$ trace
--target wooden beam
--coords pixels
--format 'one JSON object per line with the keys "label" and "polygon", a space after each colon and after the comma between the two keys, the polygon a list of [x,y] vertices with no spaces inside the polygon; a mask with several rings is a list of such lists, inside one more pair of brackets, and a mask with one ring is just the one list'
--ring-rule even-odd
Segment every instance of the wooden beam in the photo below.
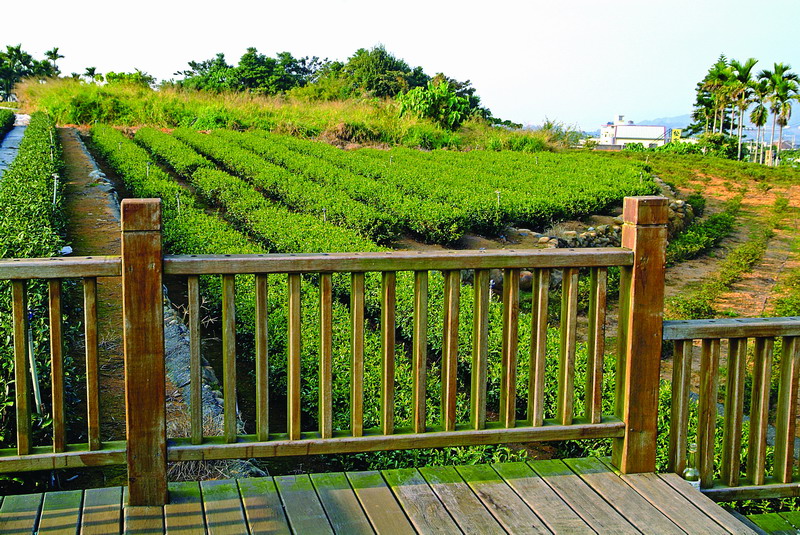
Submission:
{"label": "wooden beam", "polygon": [[161,221],[161,199],[125,199],[121,204],[122,236],[122,276],[124,353],[125,369],[129,505],[163,505],[167,499],[166,460],[165,368],[164,357]]}
{"label": "wooden beam", "polygon": [[623,473],[652,472],[655,468],[659,381],[664,293],[665,253],[667,233],[668,205],[665,197],[647,196],[625,198],[623,215],[622,246],[632,250],[634,255],[633,266],[621,268],[620,297],[620,309],[619,364],[617,371],[618,390],[617,416],[626,422],[626,437],[614,441],[613,462]]}
{"label": "wooden beam", "polygon": [[734,318],[691,320],[672,320],[663,322],[663,340],[722,338],[750,338],[788,336],[800,336],[800,317],[776,317],[772,318]]}
{"label": "wooden beam", "polygon": [[54,279],[92,277],[112,277],[121,275],[122,264],[120,256],[96,256],[92,257],[55,257],[35,259],[0,259],[0,280],[11,279]]}

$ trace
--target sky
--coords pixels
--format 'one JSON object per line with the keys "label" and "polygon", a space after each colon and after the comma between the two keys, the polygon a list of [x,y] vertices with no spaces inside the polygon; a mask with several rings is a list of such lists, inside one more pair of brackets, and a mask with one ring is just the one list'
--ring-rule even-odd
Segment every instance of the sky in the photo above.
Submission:
{"label": "sky", "polygon": [[758,70],[772,67],[773,62],[789,63],[800,73],[800,0],[669,0],[471,1],[294,0],[281,2],[140,0],[136,2],[28,0],[18,5],[19,18],[0,26],[0,46],[22,44],[22,48],[39,59],[55,45],[65,57],[57,62],[63,74],[82,73],[91,65],[101,72],[143,70],[160,80],[171,79],[191,61],[208,59],[222,51],[233,65],[250,45],[267,55],[289,50],[295,57],[316,56],[344,61],[358,49],[383,44],[389,52],[431,75],[441,72],[460,81],[469,79],[494,116],[533,126],[549,119],[592,132],[621,113],[634,122],[691,113],[696,86],[720,54],[743,61],[749,57],[759,59]]}

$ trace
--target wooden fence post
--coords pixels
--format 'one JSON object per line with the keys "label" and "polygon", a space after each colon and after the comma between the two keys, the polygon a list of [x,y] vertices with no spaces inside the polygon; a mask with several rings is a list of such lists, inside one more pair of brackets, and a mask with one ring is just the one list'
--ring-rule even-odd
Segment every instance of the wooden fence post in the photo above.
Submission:
{"label": "wooden fence post", "polygon": [[127,457],[129,505],[164,505],[167,499],[166,462],[165,394],[161,222],[161,199],[125,199],[121,205],[122,294],[123,298],[125,382],[126,394]]}
{"label": "wooden fence post", "polygon": [[618,344],[617,379],[615,403],[615,414],[626,423],[624,438],[614,439],[612,461],[623,473],[653,472],[655,468],[660,365],[664,295],[665,253],[667,233],[668,207],[667,198],[655,196],[625,198],[623,215],[622,246],[634,250],[634,265],[621,269]]}

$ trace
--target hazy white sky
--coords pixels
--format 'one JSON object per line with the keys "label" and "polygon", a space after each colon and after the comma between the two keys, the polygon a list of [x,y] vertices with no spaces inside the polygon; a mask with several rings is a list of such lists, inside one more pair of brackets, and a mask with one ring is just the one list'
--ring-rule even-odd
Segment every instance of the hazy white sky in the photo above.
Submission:
{"label": "hazy white sky", "polygon": [[191,60],[204,60],[224,51],[229,63],[235,63],[249,45],[270,56],[285,50],[296,56],[314,55],[345,61],[356,49],[382,43],[390,52],[432,75],[440,71],[459,80],[470,79],[485,104],[495,116],[527,124],[540,124],[546,117],[592,131],[619,113],[634,121],[690,113],[695,86],[721,52],[740,61],[752,56],[760,60],[757,69],[771,68],[773,62],[789,63],[800,72],[800,0],[669,0],[469,1],[294,0],[277,2],[139,0],[135,2],[88,0],[28,0],[18,3],[14,23],[6,19],[0,27],[0,46],[18,44],[38,58],[55,45],[65,57],[58,63],[63,73],[83,72],[87,66],[96,66],[99,72],[143,70],[162,80],[171,78]]}

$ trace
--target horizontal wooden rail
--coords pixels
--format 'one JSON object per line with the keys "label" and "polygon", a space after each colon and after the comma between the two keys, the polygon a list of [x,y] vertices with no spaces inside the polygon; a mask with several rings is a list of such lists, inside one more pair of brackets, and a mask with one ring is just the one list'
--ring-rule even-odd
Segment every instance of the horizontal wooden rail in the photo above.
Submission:
{"label": "horizontal wooden rail", "polygon": [[590,249],[565,249],[509,250],[411,252],[399,251],[368,253],[288,254],[253,255],[192,255],[164,257],[164,275],[198,275],[254,273],[293,273],[394,271],[439,270],[509,268],[544,268],[628,266],[632,264],[633,252],[618,248],[594,248]]}
{"label": "horizontal wooden rail", "polygon": [[[800,368],[800,317],[761,318],[679,321],[664,322],[664,339],[674,341],[669,461],[671,470],[681,474],[686,464],[686,450],[688,439],[692,365],[695,342],[700,342],[700,386],[697,404],[698,424],[697,434],[698,458],[701,486],[706,494],[716,500],[784,497],[796,495],[795,470],[795,450]],[[722,455],[718,466],[715,457],[719,394],[724,391],[724,407]],[[770,414],[774,414],[775,440],[774,461],[771,475],[766,469],[767,435]],[[748,437],[743,436],[745,384],[751,377]],[[774,379],[779,384],[777,405],[770,406],[771,385]],[[781,349],[777,374],[773,377],[774,346],[780,342]],[[747,459],[743,470],[741,464],[742,444],[747,442]],[[720,370],[724,371],[724,390],[722,384]],[[720,474],[719,480],[713,478],[717,468]]]}
{"label": "horizontal wooden rail", "polygon": [[800,317],[771,317],[769,318],[737,318],[690,320],[672,320],[663,322],[663,340],[688,340],[734,338],[772,337],[785,336],[800,336]]}
{"label": "horizontal wooden rail", "polygon": [[0,259],[0,280],[27,279],[47,279],[97,277],[113,277],[121,275],[122,265],[121,256],[95,256],[91,257],[59,257],[32,259]]}
{"label": "horizontal wooden rail", "polygon": [[337,431],[332,438],[323,439],[319,433],[303,432],[297,440],[289,439],[287,434],[271,435],[272,440],[265,442],[258,441],[255,435],[239,436],[236,443],[226,443],[224,437],[208,438],[206,443],[194,446],[189,439],[171,439],[168,450],[168,461],[213,460],[236,458],[270,457],[362,452],[375,451],[524,442],[563,440],[576,440],[606,438],[618,438],[624,435],[624,423],[610,416],[601,423],[591,424],[577,418],[572,425],[560,425],[554,420],[547,420],[542,427],[524,427],[526,423],[522,420],[516,424],[520,427],[508,428],[502,427],[498,424],[487,424],[487,429],[477,430],[471,429],[469,425],[458,425],[454,431],[433,431],[421,434],[414,433],[409,429],[396,429],[394,435],[384,435],[381,428],[365,430],[363,436],[354,437]]}
{"label": "horizontal wooden rail", "polygon": [[41,446],[31,448],[29,455],[16,455],[16,448],[0,449],[0,473],[73,468],[95,467],[126,464],[126,441],[108,441],[103,443],[101,450],[89,451],[89,444],[71,444],[66,447],[66,451],[54,453],[51,447]]}

